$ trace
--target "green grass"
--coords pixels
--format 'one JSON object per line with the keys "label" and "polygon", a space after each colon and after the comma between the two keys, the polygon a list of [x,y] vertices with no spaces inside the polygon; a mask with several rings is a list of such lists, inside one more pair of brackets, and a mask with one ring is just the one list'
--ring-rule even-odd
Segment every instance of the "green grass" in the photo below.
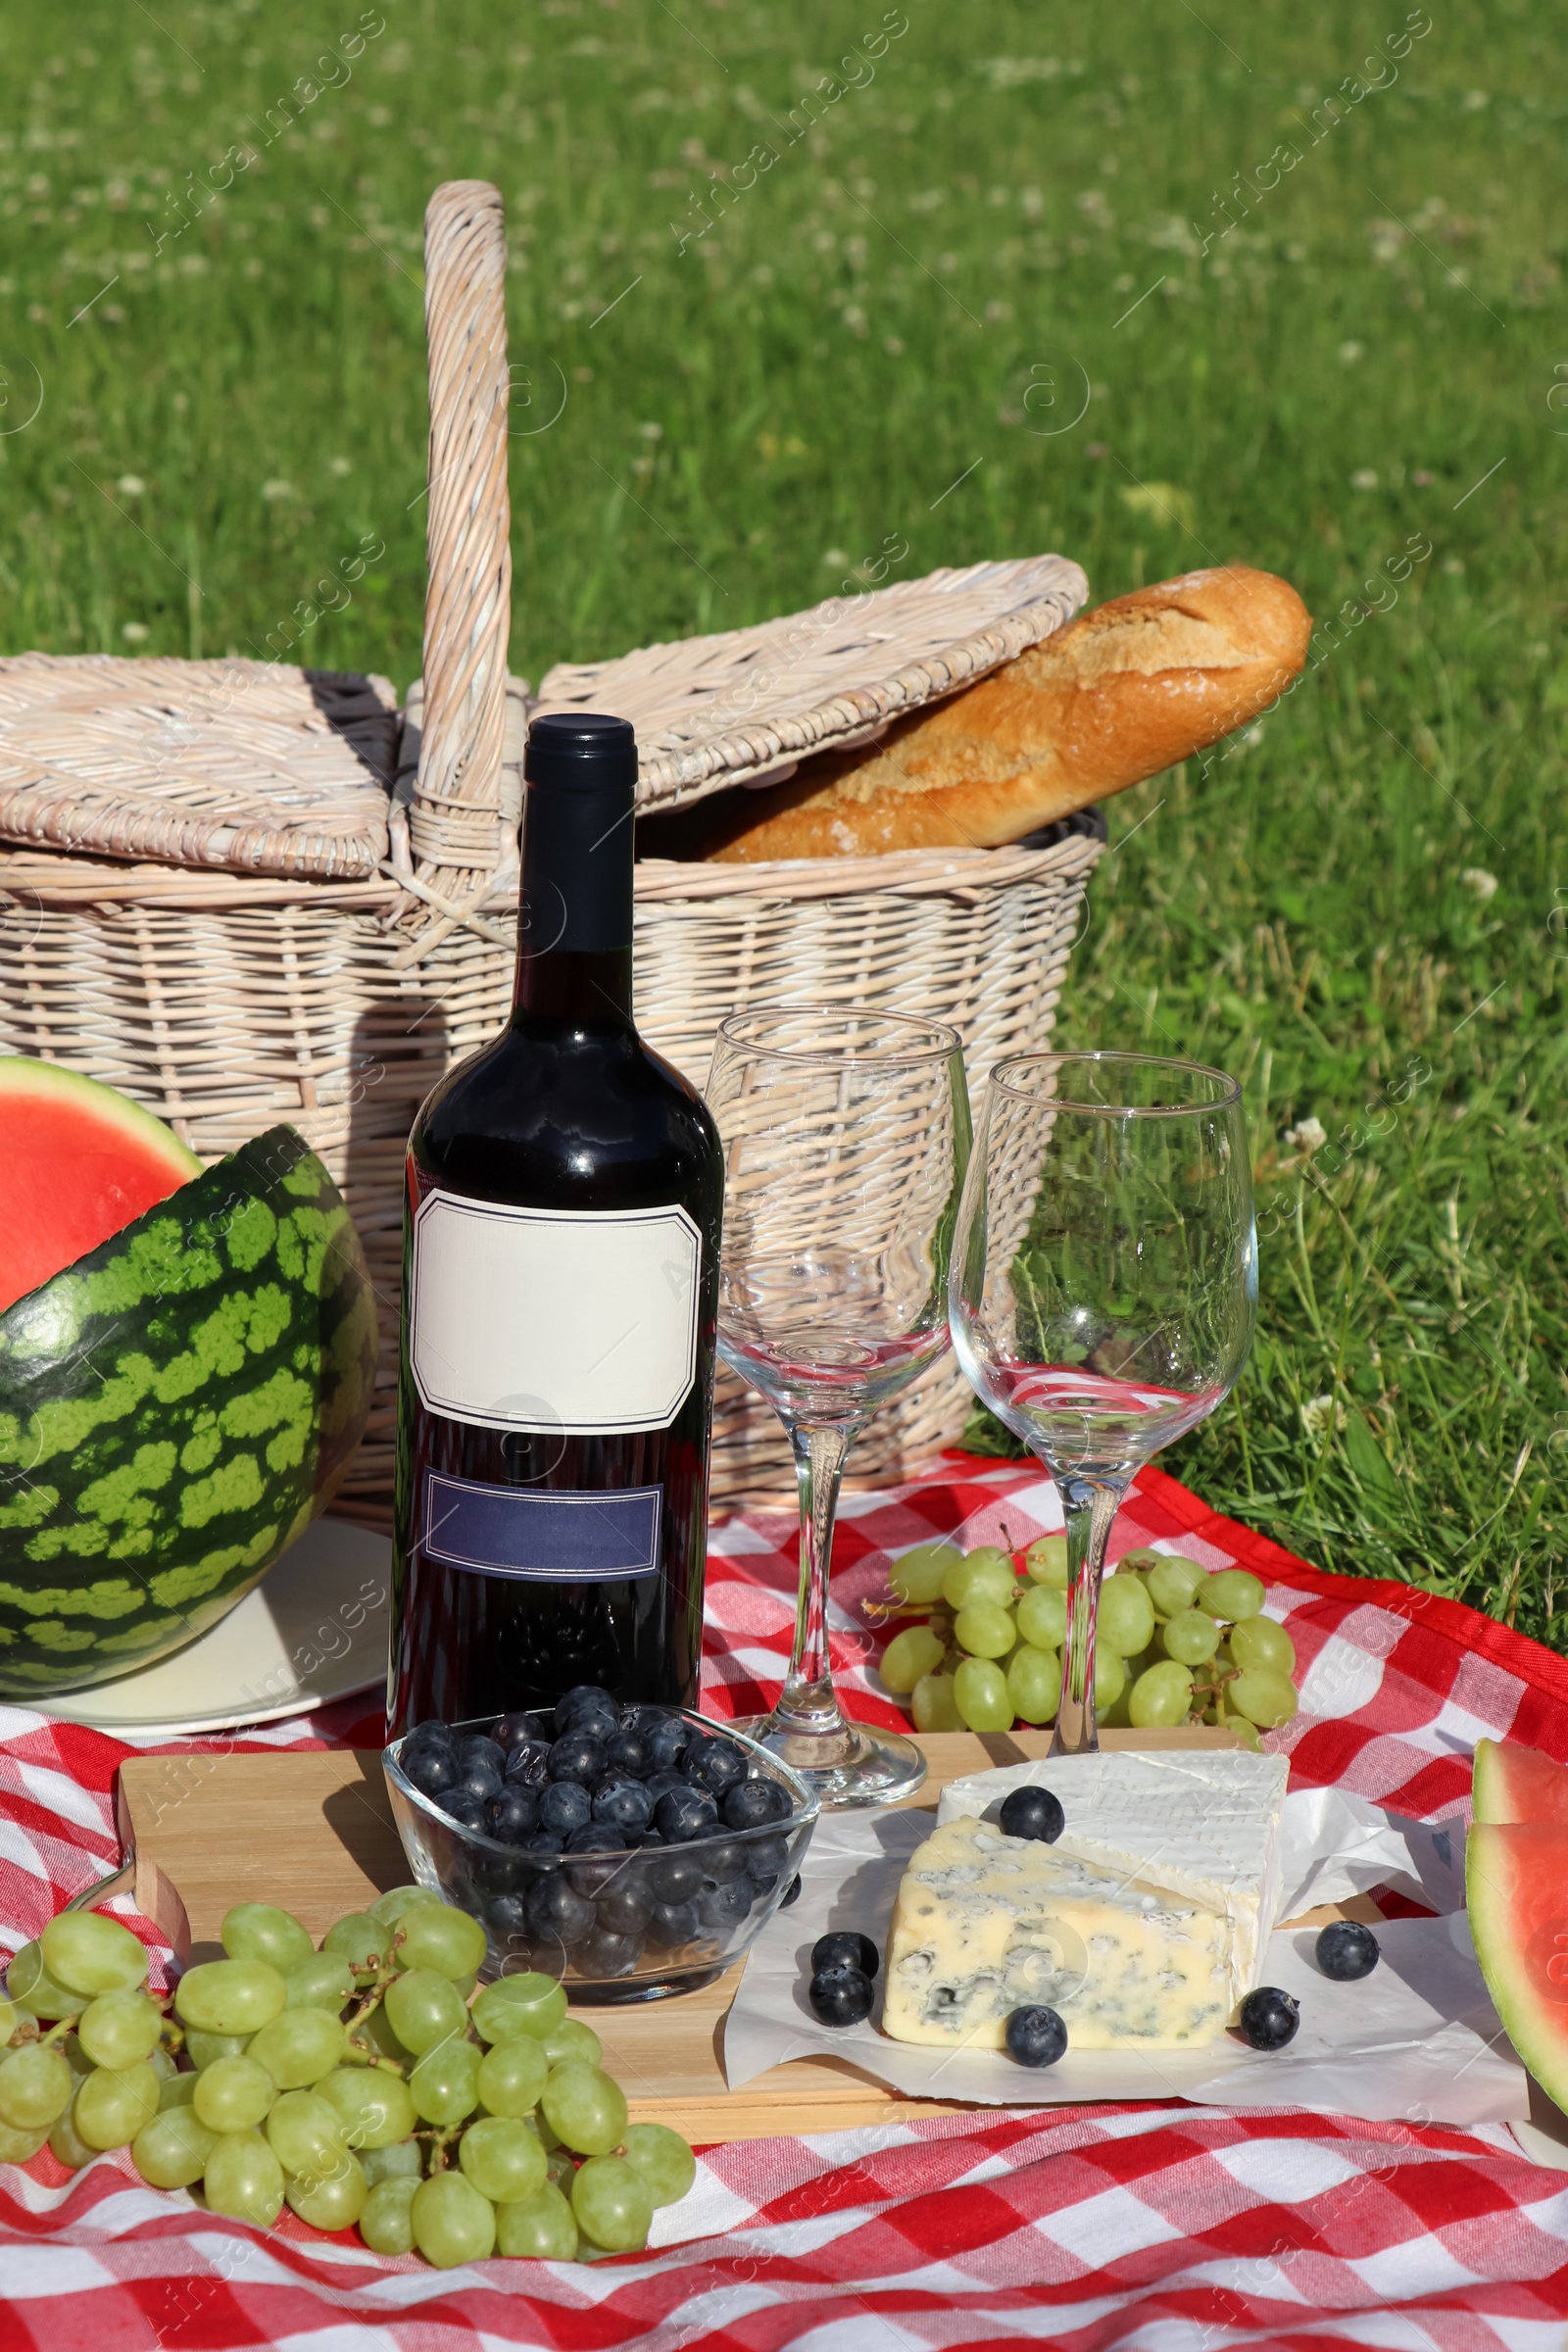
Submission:
{"label": "green grass", "polygon": [[[1560,1642],[1567,1416],[1564,1190],[1568,879],[1560,845],[1568,674],[1561,634],[1568,411],[1560,187],[1563,40],[1522,0],[1435,15],[1397,73],[1313,144],[1310,114],[1404,18],[1402,7],[1146,0],[1109,10],[907,2],[908,27],[803,138],[775,128],[805,90],[878,28],[879,7],[546,0],[534,11],[385,0],[386,30],[156,260],[148,226],[174,226],[172,193],[246,139],[358,11],[327,20],[295,4],[40,7],[11,9],[0,117],[0,418],[39,416],[0,439],[0,608],[8,650],[259,651],[368,533],[386,544],[345,606],[305,632],[298,658],[412,676],[419,665],[424,416],[419,218],[443,176],[494,177],[510,204],[512,349],[522,367],[512,475],[516,573],[513,663],[521,672],[808,605],[890,541],[909,545],[896,573],[1054,547],[1084,563],[1101,597],[1194,565],[1241,558],[1285,571],[1324,617],[1311,675],[1242,746],[1123,797],[1058,1024],[1065,1042],[1180,1050],[1246,1078],[1263,1226],[1260,1338],[1236,1401],[1169,1460],[1213,1501],[1329,1566],[1412,1578]],[[1286,140],[1301,159],[1203,259],[1195,232],[1223,225],[1214,200]],[[763,140],[779,157],[699,243],[693,200]],[[1396,589],[1385,567],[1413,542],[1432,547]],[[1313,1117],[1330,1142],[1308,1156],[1285,1138]]]}

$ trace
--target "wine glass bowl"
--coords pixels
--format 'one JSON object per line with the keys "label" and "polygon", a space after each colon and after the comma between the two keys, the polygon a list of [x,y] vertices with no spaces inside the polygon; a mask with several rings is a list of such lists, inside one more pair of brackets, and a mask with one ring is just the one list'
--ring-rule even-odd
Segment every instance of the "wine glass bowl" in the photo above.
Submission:
{"label": "wine glass bowl", "polygon": [[1093,1634],[1106,1542],[1119,1498],[1140,1465],[1211,1413],[1234,1387],[1249,1349],[1255,1313],[1256,1273],[1250,1164],[1238,1084],[1221,1072],[1164,1057],[1104,1054],[1013,1056],[993,1070],[955,1236],[951,1295],[955,1348],[976,1394],[1043,1461],[1063,1497],[1072,1575],[1058,1747],[1094,1746]]}
{"label": "wine glass bowl", "polygon": [[871,1415],[923,1372],[949,1346],[946,1258],[971,1135],[958,1036],[948,1026],[908,1015],[836,1007],[773,1007],[732,1015],[718,1032],[707,1095],[725,1152],[725,1210],[720,1269],[718,1353],[773,1405],[790,1436],[802,1500],[802,1579],[794,1655],[778,1707],[751,1730],[814,1787],[825,1806],[882,1802],[918,1785],[925,1763],[910,1741],[848,1724],[833,1693],[826,1642],[826,1587],[838,1488],[849,1446]]}

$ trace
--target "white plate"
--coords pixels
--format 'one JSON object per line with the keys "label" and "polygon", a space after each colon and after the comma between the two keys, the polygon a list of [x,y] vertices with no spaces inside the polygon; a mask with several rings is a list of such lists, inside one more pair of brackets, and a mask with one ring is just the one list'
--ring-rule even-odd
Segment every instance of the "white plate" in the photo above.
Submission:
{"label": "white plate", "polygon": [[194,1642],[148,1667],[101,1685],[29,1704],[57,1720],[139,1738],[198,1735],[276,1721],[383,1685],[386,1671],[391,1545],[389,1539],[344,1520],[324,1517],[316,1521],[241,1603]]}

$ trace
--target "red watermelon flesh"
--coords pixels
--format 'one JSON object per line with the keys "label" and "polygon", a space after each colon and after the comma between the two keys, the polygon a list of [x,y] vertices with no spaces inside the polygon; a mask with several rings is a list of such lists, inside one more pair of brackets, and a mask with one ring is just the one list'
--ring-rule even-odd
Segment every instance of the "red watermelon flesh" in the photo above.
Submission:
{"label": "red watermelon flesh", "polygon": [[1536,1749],[1482,1739],[1476,1747],[1473,1786],[1473,1816],[1477,1822],[1490,1825],[1536,1823],[1551,1823],[1568,1830],[1568,1767]]}
{"label": "red watermelon flesh", "polygon": [[1568,2109],[1568,1828],[1554,1823],[1475,1824],[1469,1832],[1466,1856],[1467,1907],[1476,1954],[1494,2006],[1522,2062],[1558,2106]]}
{"label": "red watermelon flesh", "polygon": [[5,1215],[0,1220],[0,1312],[103,1243],[199,1174],[203,1164],[161,1120],[111,1087],[57,1065],[21,1057],[0,1058],[0,1146],[5,1185]]}

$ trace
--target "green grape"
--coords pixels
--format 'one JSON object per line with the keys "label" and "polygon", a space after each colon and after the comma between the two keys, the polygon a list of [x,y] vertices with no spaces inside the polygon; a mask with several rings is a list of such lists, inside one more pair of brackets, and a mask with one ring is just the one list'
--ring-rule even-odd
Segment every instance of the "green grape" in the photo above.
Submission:
{"label": "green grape", "polygon": [[1220,1645],[1220,1631],[1213,1618],[1197,1607],[1179,1610],[1169,1618],[1162,1631],[1161,1640],[1166,1656],[1187,1667],[1195,1667],[1211,1660]]}
{"label": "green grape", "polygon": [[1133,1683],[1130,1675],[1118,1696],[1105,1707],[1097,1707],[1097,1724],[1104,1728],[1126,1729],[1131,1727],[1130,1701]]}
{"label": "green grape", "polygon": [[318,2092],[303,2091],[287,2092],[278,2097],[266,2119],[266,2138],[286,2173],[317,2178],[332,2173],[348,2152],[348,2139],[336,2108]]}
{"label": "green grape", "polygon": [[368,2185],[363,2168],[353,2153],[346,2153],[340,2165],[324,2175],[294,2176],[286,2181],[285,2194],[290,2208],[311,2227],[326,2231],[346,2230],[360,2220],[368,2195]]}
{"label": "green grape", "polygon": [[1011,1728],[1014,1716],[1004,1673],[992,1661],[970,1657],[962,1660],[954,1677],[954,1696],[961,1724],[976,1733],[999,1732]]}
{"label": "green grape", "polygon": [[1063,1666],[1058,1652],[1024,1644],[1014,1655],[1006,1668],[1006,1690],[1015,1714],[1028,1724],[1042,1725],[1054,1719],[1059,1704]]}
{"label": "green grape", "polygon": [[1261,1740],[1256,1726],[1244,1716],[1228,1712],[1222,1707],[1214,1712],[1213,1720],[1218,1726],[1227,1730],[1246,1746],[1254,1751],[1261,1752]]}
{"label": "green grape", "polygon": [[1025,1591],[1017,1611],[1017,1628],[1025,1642],[1040,1650],[1059,1649],[1066,1640],[1066,1602],[1064,1593],[1052,1587],[1034,1586]]}
{"label": "green grape", "polygon": [[129,2150],[137,2170],[149,2184],[164,2190],[191,2186],[200,2179],[220,2136],[203,2123],[190,2106],[184,2105],[160,2112],[149,2120],[136,2134]]}
{"label": "green grape", "polygon": [[448,2268],[488,2257],[496,2241],[496,2215],[493,2207],[461,2172],[446,2171],[433,2176],[418,2185],[411,2204],[411,2221],[415,2244],[421,2255],[435,2267]]}
{"label": "green grape", "polygon": [[383,2003],[378,2005],[355,2024],[349,2035],[349,2048],[367,2059],[378,2056],[388,2058],[402,2067],[410,2056],[393,2031]]}
{"label": "green grape", "polygon": [[410,2052],[419,2056],[466,2030],[467,2015],[466,2004],[449,1978],[421,1966],[395,1978],[387,1989],[384,2003],[388,2018],[401,2042]]}
{"label": "green grape", "polygon": [[572,2207],[560,2188],[551,2183],[525,2199],[501,2205],[497,2213],[497,2249],[507,2257],[565,2261],[575,2260],[579,2246],[579,2232]]}
{"label": "green grape", "polygon": [[1186,1667],[1168,1660],[1148,1668],[1131,1690],[1129,1711],[1132,1724],[1141,1729],[1175,1726],[1185,1721],[1191,1707],[1192,1678]]}
{"label": "green grape", "polygon": [[475,2028],[487,2042],[497,2042],[519,2034],[542,2037],[565,2017],[567,2004],[566,1992],[556,1980],[532,1971],[502,1977],[484,1988],[475,2001],[471,2014]]}
{"label": "green grape", "polygon": [[220,2057],[245,2055],[251,2037],[247,2034],[218,2034],[187,2029],[185,2035],[185,2048],[195,2066],[200,2069],[212,2064]]}
{"label": "green grape", "polygon": [[1293,1673],[1297,1662],[1294,1643],[1284,1628],[1265,1616],[1257,1615],[1233,1625],[1228,1645],[1238,1669],[1265,1669],[1288,1677]]}
{"label": "green grape", "polygon": [[491,2047],[481,2062],[477,2083],[480,2102],[492,2115],[513,2118],[528,2116],[537,2105],[550,2070],[543,2045],[532,2035],[515,2035]]}
{"label": "green grape", "polygon": [[174,2007],[183,2024],[209,2034],[250,2035],[284,2010],[287,1989],[281,1974],[266,1962],[230,1959],[200,1964],[186,1972],[175,1988]]}
{"label": "green grape", "polygon": [[1226,1623],[1249,1620],[1260,1613],[1265,1595],[1265,1588],[1259,1579],[1246,1571],[1232,1569],[1217,1572],[1201,1579],[1194,1592],[1195,1605]]}
{"label": "green grape", "polygon": [[689,2191],[696,2178],[696,2161],[688,2142],[670,2128],[658,2124],[631,2125],[624,2136],[624,2160],[642,2175],[656,2208],[676,2203]]}
{"label": "green grape", "polygon": [[371,2251],[386,2257],[408,2254],[414,2250],[412,2204],[420,2184],[417,2174],[384,2178],[370,2186],[358,2222],[361,2238]]}
{"label": "green grape", "polygon": [[87,2005],[79,2020],[77,2034],[82,2050],[93,2065],[117,2068],[152,2057],[160,2042],[162,2016],[157,2006],[139,1991],[102,1994]]}
{"label": "green grape", "polygon": [[443,1904],[415,1905],[399,1922],[404,1940],[393,1957],[400,1971],[427,1968],[456,1981],[483,1965],[487,1949],[484,1929],[466,1913]]}
{"label": "green grape", "polygon": [[49,2130],[47,2143],[57,2159],[71,2171],[80,2170],[94,2159],[99,2152],[81,2139],[75,2129],[69,2109]]}
{"label": "green grape", "polygon": [[594,2155],[578,2169],[571,2189],[572,2211],[582,2234],[595,2245],[612,2252],[631,2251],[645,2247],[654,2210],[650,2186],[635,2167],[612,2155]]}
{"label": "green grape", "polygon": [[79,2079],[94,2070],[94,2063],[82,2048],[78,2034],[71,2031],[61,2039],[53,2044],[67,2060],[74,2078]]}
{"label": "green grape", "polygon": [[208,2210],[268,2230],[276,2221],[284,2196],[284,2172],[277,2155],[258,2131],[246,2131],[220,2135],[208,2161],[203,2180]]}
{"label": "green grape", "polygon": [[288,2009],[317,2008],[337,2014],[354,1992],[354,1979],[350,1962],[340,1953],[320,1952],[297,1963],[283,1972]]}
{"label": "green grape", "polygon": [[1111,1573],[1143,1576],[1143,1572],[1158,1567],[1167,1556],[1150,1547],[1134,1547],[1123,1554]]}
{"label": "green grape", "polygon": [[332,2072],[314,2085],[315,2095],[325,2102],[335,2117],[346,2140],[358,2150],[381,2150],[408,2139],[418,2120],[409,2085],[401,2077],[381,2068],[349,2067]]}
{"label": "green grape", "polygon": [[[147,2055],[162,2083],[177,2074],[177,2062],[172,2050],[161,2039]],[[86,2062],[83,2057],[83,2065],[79,2071],[85,2071]],[[75,2066],[76,2062],[74,2057],[71,2062]]]}
{"label": "green grape", "polygon": [[265,2121],[276,2095],[276,2086],[267,2069],[248,2055],[220,2059],[199,2073],[192,2102],[195,2114],[213,2132],[223,2133],[253,2129]]}
{"label": "green grape", "polygon": [[532,2195],[545,2184],[547,2174],[546,2154],[537,2134],[519,2120],[492,2114],[470,2125],[464,2134],[459,2149],[461,2168],[480,2193],[495,2204]]}
{"label": "green grape", "polygon": [[[1274,1729],[1288,1723],[1298,1712],[1298,1694],[1289,1677],[1265,1668],[1252,1668],[1244,1671],[1225,1686],[1225,1700],[1229,1710],[1247,1719],[1260,1729]],[[0,2068],[0,2082],[4,2078],[4,2070]]]}
{"label": "green grape", "polygon": [[419,2060],[407,2082],[418,2118],[428,2123],[443,2125],[457,2124],[472,2112],[478,2098],[479,2051],[467,2041],[452,2041],[442,2044]]}
{"label": "green grape", "polygon": [[1112,1651],[1101,1649],[1097,1641],[1095,1664],[1095,1703],[1097,1720],[1103,1720],[1105,1714],[1120,1698],[1126,1686],[1126,1673],[1122,1659]]}
{"label": "green grape", "polygon": [[82,2006],[81,1999],[54,1978],[45,1967],[39,1942],[34,1940],[21,1946],[6,1972],[6,1987],[13,2003],[36,2018],[52,2022],[77,2012]]}
{"label": "green grape", "polygon": [[548,2126],[542,2126],[541,2134],[547,2149],[547,2174],[550,2184],[560,2188],[569,2196],[571,2180],[575,2176],[576,2164],[569,2151],[562,2147],[548,2132]]}
{"label": "green grape", "polygon": [[1194,1592],[1204,1579],[1204,1572],[1198,1563],[1177,1555],[1155,1555],[1153,1564],[1141,1574],[1155,1611],[1162,1617],[1168,1618],[1191,1605]]}
{"label": "green grape", "polygon": [[279,2091],[303,2088],[314,2083],[340,2065],[348,2042],[341,2021],[323,2009],[302,2008],[284,2011],[250,2039],[246,2057],[266,2069]]}
{"label": "green grape", "polygon": [[263,1902],[242,1902],[231,1907],[224,1916],[220,1933],[224,1951],[230,1958],[265,1961],[280,1973],[315,1955],[315,1946],[307,1930],[295,1916],[280,1907]]}
{"label": "green grape", "polygon": [[897,1634],[889,1643],[880,1660],[881,1678],[886,1689],[898,1695],[907,1696],[923,1676],[937,1670],[945,1653],[945,1642],[927,1627],[909,1627]]}
{"label": "green grape", "polygon": [[576,2060],[595,2069],[603,2065],[603,2047],[598,2035],[578,2021],[567,2018],[557,2025],[543,2038],[541,2045],[548,2064],[553,2067],[567,2059]]}
{"label": "green grape", "polygon": [[1154,1632],[1154,1612],[1149,1593],[1136,1577],[1114,1577],[1103,1584],[1100,1596],[1097,1621],[1097,1649],[1107,1648],[1123,1659],[1132,1658],[1149,1645]]}
{"label": "green grape", "polygon": [[380,1895],[369,1907],[369,1917],[395,1927],[409,1910],[418,1903],[442,1904],[443,1898],[432,1888],[412,1885],[392,1888]]}
{"label": "green grape", "polygon": [[18,2021],[18,2012],[14,2004],[7,1998],[0,1997],[0,2048],[8,2043],[16,2028]]}
{"label": "green grape", "polygon": [[161,2078],[159,2091],[159,2111],[163,2112],[192,2104],[198,2074],[186,2072]]}
{"label": "green grape", "polygon": [[949,1568],[943,1579],[942,1597],[953,1610],[962,1610],[972,1602],[985,1600],[1004,1607],[1010,1605],[1016,1595],[1017,1580],[1009,1560],[994,1547],[981,1547],[962,1557]]}
{"label": "green grape", "polygon": [[984,1598],[978,1598],[959,1609],[955,1624],[955,1637],[960,1648],[973,1657],[999,1659],[1011,1650],[1017,1638],[1017,1630],[1010,1610]]}
{"label": "green grape", "polygon": [[0,2122],[16,2130],[30,2131],[41,2127],[44,2132],[71,2106],[76,2081],[69,2064],[58,2048],[32,2043],[12,2052],[0,2062]]}
{"label": "green grape", "polygon": [[962,1553],[951,1543],[935,1542],[918,1544],[902,1554],[889,1568],[889,1585],[895,1597],[908,1604],[931,1605],[941,1597],[944,1580],[949,1571],[961,1561]]}
{"label": "green grape", "polygon": [[358,2152],[368,2180],[372,2187],[385,2180],[410,2177],[416,2181],[422,2175],[422,2159],[418,2144],[413,2137],[388,2144],[360,2148]]}
{"label": "green grape", "polygon": [[44,1968],[60,1984],[76,1993],[91,1996],[117,1990],[127,1990],[146,1982],[149,1954],[137,1938],[118,1921],[96,1911],[64,1911],[51,1920],[39,1938]]}
{"label": "green grape", "polygon": [[366,1913],[354,1913],[341,1918],[328,1930],[321,1946],[322,1952],[345,1958],[357,1967],[384,1966],[395,1929]]}
{"label": "green grape", "polygon": [[911,1711],[915,1729],[923,1734],[953,1732],[961,1729],[956,1706],[953,1675],[932,1673],[920,1678],[911,1694]]}
{"label": "green grape", "polygon": [[604,2155],[620,2142],[627,2125],[627,2104],[619,2085],[596,2067],[570,2057],[553,2068],[540,2100],[541,2110],[550,2127],[567,2147],[584,2156]]}
{"label": "green grape", "polygon": [[46,2144],[53,2129],[58,2129],[58,2119],[55,2127],[38,2126],[25,2129],[0,2124],[0,2163],[24,2165]]}
{"label": "green grape", "polygon": [[82,2141],[103,2151],[128,2144],[159,2110],[161,2085],[151,2066],[144,2062],[124,2070],[100,2069],[80,2081],[71,2111],[74,2128]]}
{"label": "green grape", "polygon": [[1069,1569],[1067,1544],[1064,1532],[1039,1537],[1032,1542],[1025,1552],[1025,1566],[1028,1577],[1036,1584],[1065,1592],[1069,1583]]}

